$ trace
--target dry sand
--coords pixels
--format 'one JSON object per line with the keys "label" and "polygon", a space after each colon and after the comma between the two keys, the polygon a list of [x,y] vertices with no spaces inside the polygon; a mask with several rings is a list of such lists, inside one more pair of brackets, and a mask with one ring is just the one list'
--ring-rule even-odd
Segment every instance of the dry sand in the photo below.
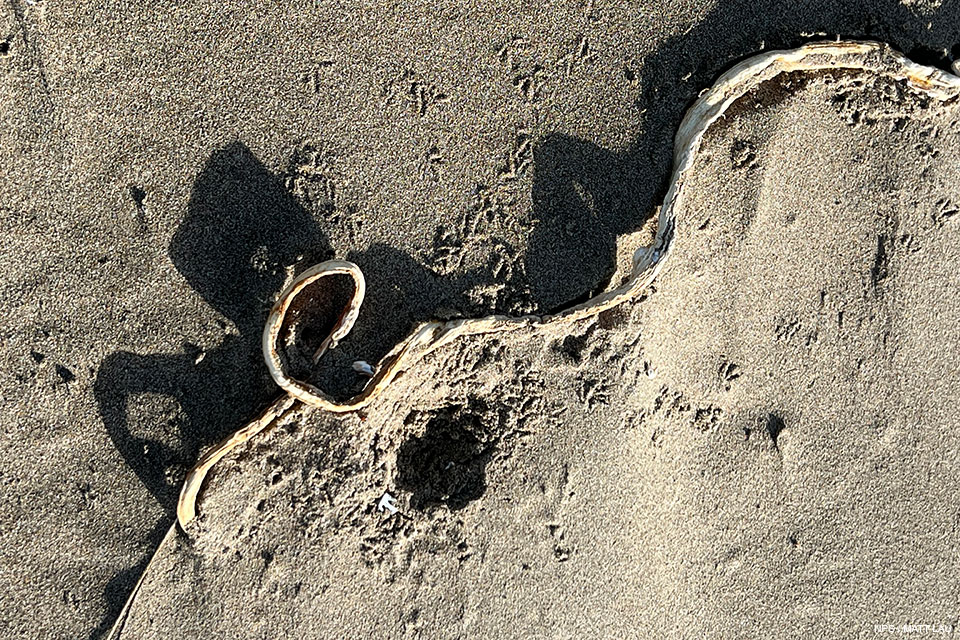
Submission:
{"label": "dry sand", "polygon": [[[375,638],[872,637],[879,623],[960,624],[958,312],[960,237],[957,106],[933,106],[894,84],[835,75],[784,84],[745,102],[710,132],[694,169],[669,268],[645,301],[549,335],[465,341],[420,363],[363,414],[335,417],[307,410],[216,470],[195,529],[162,550],[131,611],[126,637]],[[192,8],[67,7],[48,2],[9,4],[0,19],[3,280],[2,459],[0,637],[97,638],[104,636],[171,522],[179,483],[204,448],[243,425],[277,394],[258,350],[262,322],[287,276],[329,256],[354,260],[367,274],[369,295],[356,329],[338,350],[340,361],[377,360],[419,320],[552,310],[584,298],[604,284],[618,259],[616,240],[649,224],[666,187],[673,135],[689,102],[735,60],[765,48],[791,46],[818,32],[878,39],[945,67],[960,36],[956,3],[650,5],[627,7],[596,2],[542,7],[455,4],[429,10],[309,3],[281,10],[214,4]],[[374,509],[385,488],[397,495],[402,514],[388,519]],[[330,379],[342,393],[356,380]]]}

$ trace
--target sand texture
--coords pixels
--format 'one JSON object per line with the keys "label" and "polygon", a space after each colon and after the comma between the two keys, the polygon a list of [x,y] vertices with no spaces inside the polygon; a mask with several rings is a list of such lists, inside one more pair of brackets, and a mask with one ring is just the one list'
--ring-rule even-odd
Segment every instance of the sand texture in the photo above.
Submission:
{"label": "sand texture", "polygon": [[[670,253],[652,286],[625,303],[579,320],[459,337],[415,360],[360,411],[336,414],[299,405],[266,433],[215,467],[201,496],[200,516],[162,545],[123,626],[123,638],[464,638],[873,637],[878,623],[960,624],[960,386],[960,275],[960,106],[881,73],[840,70],[778,75],[737,101],[708,130],[686,173]],[[549,316],[614,288],[630,272],[634,250],[653,241],[671,178],[674,135],[695,97],[742,57],[835,33],[880,40],[946,69],[959,38],[955,4],[806,5],[787,9],[761,3],[632,7],[580,2],[531,10],[491,3],[424,8],[307,4],[282,10],[219,4],[192,8],[64,7],[48,2],[9,4],[0,22],[2,87],[4,352],[0,534],[1,637],[103,638],[171,525],[183,476],[207,448],[249,422],[279,395],[259,351],[263,322],[286,282],[314,263],[333,258],[355,261],[366,276],[367,294],[355,327],[315,372],[317,384],[342,399],[361,391],[364,379],[348,368],[357,358],[376,363],[423,321],[488,316]],[[397,497],[397,516],[376,511],[384,490]]]}

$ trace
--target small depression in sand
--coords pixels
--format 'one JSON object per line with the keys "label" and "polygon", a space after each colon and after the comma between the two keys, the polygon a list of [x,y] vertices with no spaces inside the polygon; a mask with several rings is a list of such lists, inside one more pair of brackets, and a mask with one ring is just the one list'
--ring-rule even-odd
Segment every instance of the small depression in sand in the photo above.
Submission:
{"label": "small depression in sand", "polygon": [[409,436],[397,450],[397,486],[401,491],[410,492],[410,507],[417,510],[426,510],[441,504],[454,511],[464,508],[471,502],[482,497],[486,488],[486,467],[491,458],[495,444],[494,436],[485,425],[492,419],[496,422],[486,406],[448,407],[429,416],[422,434]]}

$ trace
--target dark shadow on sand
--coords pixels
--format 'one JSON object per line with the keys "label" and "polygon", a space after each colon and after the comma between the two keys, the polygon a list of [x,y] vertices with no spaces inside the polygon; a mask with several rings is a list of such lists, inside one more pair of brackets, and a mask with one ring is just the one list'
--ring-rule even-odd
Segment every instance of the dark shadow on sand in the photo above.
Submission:
{"label": "dark shadow on sand", "polygon": [[[234,143],[212,154],[196,180],[186,215],[173,237],[168,253],[174,265],[196,292],[231,323],[236,331],[226,331],[220,346],[205,352],[187,343],[179,353],[138,354],[119,350],[106,358],[98,371],[94,389],[101,417],[114,446],[167,513],[148,538],[155,548],[175,518],[175,506],[183,478],[203,450],[247,424],[280,392],[269,376],[261,352],[261,332],[274,298],[283,286],[288,264],[300,270],[335,256],[319,224],[285,188],[282,180],[268,171],[242,143]],[[459,296],[482,275],[475,273],[441,280],[412,257],[387,245],[375,244],[366,250],[343,256],[362,267],[369,290],[377,292],[365,301],[361,321],[341,347],[329,353],[317,371],[322,387],[342,398],[359,390],[364,380],[349,365],[356,358],[376,362],[406,336],[411,326],[432,318],[438,308],[462,306]],[[104,593],[108,612],[90,638],[98,638],[109,630],[150,556],[112,578]],[[179,409],[175,418],[161,422],[161,410],[147,411],[158,423],[138,425],[130,421],[128,400],[147,393],[174,399]]]}
{"label": "dark shadow on sand", "polygon": [[534,150],[533,218],[539,222],[530,239],[525,259],[525,274],[537,309],[549,312],[588,299],[613,271],[617,235],[641,228],[665,196],[672,167],[673,138],[684,114],[701,91],[711,86],[718,76],[737,62],[765,50],[792,48],[811,41],[837,38],[885,41],[917,61],[946,69],[960,54],[960,1],[947,0],[933,13],[915,13],[895,0],[844,3],[828,0],[786,3],[750,0],[718,3],[712,11],[685,34],[665,41],[653,54],[645,58],[639,76],[638,113],[642,114],[636,129],[644,133],[625,151],[613,152],[586,141],[559,134],[548,135]]}
{"label": "dark shadow on sand", "polygon": [[[201,355],[200,349],[187,343],[180,352],[148,355],[119,351],[106,358],[97,374],[95,393],[103,421],[115,445],[143,483],[172,518],[183,472],[195,462],[201,450],[243,426],[276,394],[260,353],[260,336],[272,297],[284,285],[284,267],[304,254],[317,261],[331,257],[330,248],[317,225],[276,178],[239,142],[213,153],[196,180],[186,215],[168,247],[171,260],[190,285],[236,329],[225,332],[221,344]],[[175,398],[180,410],[174,433],[161,441],[148,435],[158,432],[158,425],[138,425],[129,423],[127,401],[132,396],[150,393]]]}
{"label": "dark shadow on sand", "polygon": [[[282,266],[293,263],[302,254],[306,260],[319,261],[331,257],[329,246],[313,219],[242,143],[234,143],[212,154],[195,182],[185,218],[173,238],[168,252],[176,268],[200,295],[233,325],[219,345],[201,355],[200,349],[188,343],[177,353],[139,354],[120,350],[106,358],[98,371],[94,390],[103,422],[116,448],[167,513],[148,537],[154,548],[175,519],[175,504],[184,474],[196,461],[201,451],[244,425],[277,394],[260,353],[260,336],[272,296],[282,287],[285,275]],[[174,398],[180,411],[164,424],[132,424],[128,416],[128,399],[145,393]],[[108,612],[99,628],[89,637],[95,638],[109,630],[150,556],[111,579],[105,591]]]}

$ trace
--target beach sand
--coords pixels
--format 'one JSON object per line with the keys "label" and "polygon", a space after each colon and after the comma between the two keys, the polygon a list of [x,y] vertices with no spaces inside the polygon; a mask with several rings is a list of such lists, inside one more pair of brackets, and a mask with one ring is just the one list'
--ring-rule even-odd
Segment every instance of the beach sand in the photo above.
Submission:
{"label": "beach sand", "polygon": [[[960,113],[883,79],[837,73],[779,81],[739,104],[710,130],[688,178],[674,254],[644,299],[555,330],[463,339],[419,362],[363,412],[336,416],[305,409],[218,466],[202,496],[198,521],[162,548],[130,611],[123,637],[396,638],[872,637],[876,624],[960,625],[958,310]],[[210,3],[187,8],[69,7],[16,1],[0,13],[3,284],[2,453],[0,636],[24,638],[101,638],[107,633],[171,524],[182,477],[206,448],[251,421],[279,393],[262,360],[259,335],[273,300],[293,274],[329,257],[355,261],[367,277],[367,297],[355,329],[325,363],[328,387],[345,395],[362,382],[343,366],[360,359],[375,363],[425,319],[550,312],[584,300],[607,284],[617,264],[650,238],[670,174],[673,137],[691,101],[737,60],[762,51],[838,35],[884,41],[922,62],[948,67],[960,38],[956,3],[807,4],[786,8],[771,3],[514,5],[453,3],[432,9],[311,3],[281,9]],[[376,512],[385,490],[397,498],[398,515]]]}

